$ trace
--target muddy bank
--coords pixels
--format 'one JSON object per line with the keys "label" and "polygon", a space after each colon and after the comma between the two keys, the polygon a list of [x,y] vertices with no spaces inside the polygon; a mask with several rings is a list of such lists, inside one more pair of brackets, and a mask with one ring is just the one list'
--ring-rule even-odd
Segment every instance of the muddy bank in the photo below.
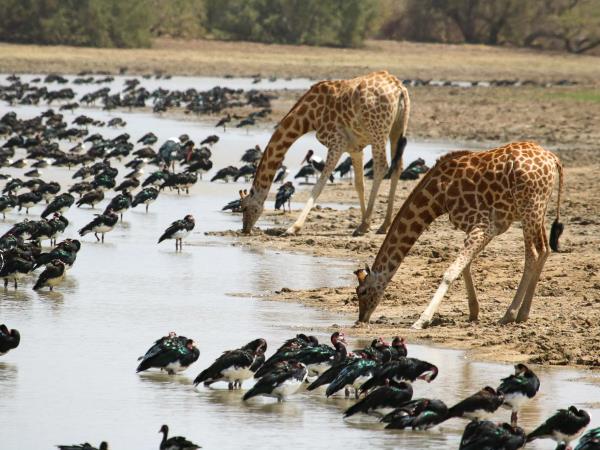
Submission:
{"label": "muddy bank", "polygon": [[[473,264],[474,281],[481,306],[480,321],[470,324],[465,288],[460,279],[452,285],[430,328],[418,331],[409,329],[431,299],[444,271],[462,246],[463,234],[452,229],[446,217],[439,218],[420,238],[390,284],[369,328],[354,328],[347,332],[357,336],[404,334],[412,341],[422,341],[454,348],[468,349],[473,358],[500,361],[526,361],[548,365],[580,365],[600,367],[600,218],[600,187],[597,182],[597,174],[600,169],[597,156],[583,152],[594,163],[590,166],[566,168],[565,194],[561,209],[566,228],[561,240],[562,252],[553,254],[548,260],[537,288],[530,319],[527,323],[502,326],[497,324],[513,297],[523,269],[523,241],[520,224],[514,224],[511,229],[491,242]],[[266,232],[258,230],[250,237],[242,236],[236,231],[214,233],[232,237],[235,245],[259,246],[353,260],[358,266],[372,262],[384,237],[372,232],[364,237],[352,237],[351,233],[361,217],[359,209],[355,206],[346,212],[320,207],[312,212],[300,236],[282,237],[278,235],[291,224],[297,211],[287,215],[266,213],[275,226]],[[307,305],[357,316],[356,281],[350,273],[347,288],[324,288],[305,291],[278,290],[272,297],[282,301],[299,301]],[[320,200],[324,202],[358,202],[355,192],[349,182],[340,182],[325,189]],[[372,226],[374,230],[384,218],[385,196],[380,195]],[[404,200],[417,181],[401,182],[397,198],[397,206]],[[555,204],[555,193],[548,210],[548,224],[553,219]],[[387,192],[388,185],[384,184],[380,192]],[[307,195],[302,191],[295,200]]]}

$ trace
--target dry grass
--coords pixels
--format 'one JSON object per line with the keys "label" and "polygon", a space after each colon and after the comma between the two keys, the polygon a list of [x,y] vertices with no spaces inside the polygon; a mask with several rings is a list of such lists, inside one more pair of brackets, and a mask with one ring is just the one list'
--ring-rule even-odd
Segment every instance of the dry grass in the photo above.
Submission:
{"label": "dry grass", "polygon": [[332,77],[348,77],[374,70],[386,69],[403,78],[470,80],[483,80],[513,78],[553,81],[567,79],[590,85],[598,85],[600,58],[592,56],[580,56],[528,50],[469,45],[448,45],[382,41],[368,41],[364,49],[342,49],[300,46],[270,45],[243,42],[199,41],[181,41],[161,38],[149,49],[107,49],[0,44],[0,72],[47,72],[76,73],[83,70],[105,70],[116,73],[121,67],[127,67],[129,73],[144,73],[162,71],[173,74],[220,75],[229,74],[246,76],[258,73],[265,75],[308,77],[318,79]]}

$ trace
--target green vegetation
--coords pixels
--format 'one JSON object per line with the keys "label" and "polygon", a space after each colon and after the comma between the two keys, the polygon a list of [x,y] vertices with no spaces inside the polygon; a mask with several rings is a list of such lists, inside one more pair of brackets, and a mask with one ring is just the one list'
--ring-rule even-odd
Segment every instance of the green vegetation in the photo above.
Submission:
{"label": "green vegetation", "polygon": [[545,94],[549,97],[573,101],[591,102],[596,103],[600,103],[600,90],[575,90],[577,91],[555,92]]}
{"label": "green vegetation", "polygon": [[251,41],[267,43],[360,47],[366,38],[374,38],[431,42],[500,45],[564,50],[573,53],[600,51],[600,0],[255,0],[0,0],[0,41],[10,42],[105,47],[148,47],[155,37],[167,36],[178,38],[210,38]]}

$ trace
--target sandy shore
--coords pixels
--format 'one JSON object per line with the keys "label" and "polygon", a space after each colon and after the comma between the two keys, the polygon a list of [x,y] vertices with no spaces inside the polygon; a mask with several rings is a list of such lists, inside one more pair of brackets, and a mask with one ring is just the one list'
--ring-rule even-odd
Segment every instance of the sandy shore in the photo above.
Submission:
{"label": "sandy shore", "polygon": [[[452,286],[430,328],[418,332],[409,328],[427,305],[445,270],[461,247],[464,235],[452,229],[445,216],[437,220],[420,238],[390,284],[369,328],[354,328],[347,332],[359,336],[403,334],[411,341],[425,341],[454,348],[467,349],[474,358],[501,361],[524,361],[552,365],[582,365],[600,367],[600,262],[598,256],[600,248],[600,190],[597,180],[599,166],[567,168],[565,175],[567,181],[562,209],[566,230],[561,240],[562,252],[550,256],[537,289],[530,319],[527,323],[502,326],[497,324],[513,296],[522,272],[523,262],[523,241],[520,226],[515,223],[507,233],[496,238],[473,264],[473,276],[481,306],[480,322],[469,323],[465,288],[460,279]],[[276,227],[269,232],[257,231],[250,237],[241,236],[235,230],[215,234],[235,237],[236,245],[262,246],[289,251],[304,251],[312,254],[356,261],[357,267],[372,262],[384,237],[372,233],[356,238],[350,235],[360,218],[358,207],[345,212],[319,207],[311,214],[301,235],[293,237],[278,236],[293,220],[294,212],[288,216],[269,214]],[[325,288],[307,291],[279,292],[272,297],[284,301],[298,301],[311,306],[358,316],[354,279],[347,288]],[[322,202],[357,202],[354,190],[348,182],[326,187],[322,197]],[[401,184],[396,200],[403,201],[417,182],[408,181]],[[379,224],[384,218],[385,198],[381,195],[373,224]],[[554,206],[550,206],[549,219],[554,213]],[[381,192],[388,191],[385,184]]]}

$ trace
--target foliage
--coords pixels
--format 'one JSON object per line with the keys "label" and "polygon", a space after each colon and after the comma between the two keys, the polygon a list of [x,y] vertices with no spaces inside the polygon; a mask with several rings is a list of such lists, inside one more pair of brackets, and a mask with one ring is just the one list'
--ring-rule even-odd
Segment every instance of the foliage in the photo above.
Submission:
{"label": "foliage", "polygon": [[377,0],[205,0],[206,14],[206,27],[215,37],[226,39],[247,40],[272,43],[343,46],[359,46],[370,31],[376,16]]}
{"label": "foliage", "polygon": [[369,37],[436,42],[524,46],[565,50],[574,53],[581,53],[600,48],[600,0],[88,0],[0,0],[0,41],[109,47],[148,47],[154,37],[196,38],[207,36],[220,39],[243,40],[272,43],[358,47]]}
{"label": "foliage", "polygon": [[149,20],[147,0],[0,0],[0,10],[4,11],[0,16],[0,40],[12,42],[77,45],[108,47],[135,47],[146,46],[150,43]]}
{"label": "foliage", "polygon": [[439,42],[470,43],[479,43],[491,45],[507,44],[519,46],[533,46],[543,48],[560,48],[575,53],[582,53],[600,46],[600,1],[595,0],[416,0],[399,0],[397,8],[387,19],[380,29],[379,37],[387,38]]}

